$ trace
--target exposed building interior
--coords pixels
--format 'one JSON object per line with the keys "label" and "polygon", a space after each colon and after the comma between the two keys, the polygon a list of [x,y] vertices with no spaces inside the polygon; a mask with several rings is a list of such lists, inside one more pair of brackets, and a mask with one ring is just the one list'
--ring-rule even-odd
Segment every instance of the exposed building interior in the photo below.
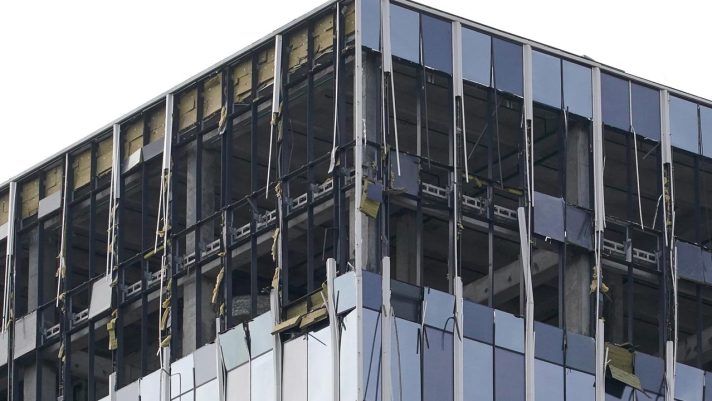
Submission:
{"label": "exposed building interior", "polygon": [[405,0],[334,0],[309,13],[0,186],[0,265],[3,276],[3,323],[0,332],[0,400],[180,400],[301,401],[629,400],[712,401],[712,102],[631,75],[599,63]]}

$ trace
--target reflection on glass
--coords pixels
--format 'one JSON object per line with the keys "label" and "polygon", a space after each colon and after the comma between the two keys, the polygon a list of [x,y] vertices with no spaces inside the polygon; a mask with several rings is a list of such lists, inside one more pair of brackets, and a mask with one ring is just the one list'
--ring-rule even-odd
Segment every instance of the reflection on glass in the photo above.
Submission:
{"label": "reflection on glass", "polygon": [[495,345],[519,352],[524,352],[524,324],[523,319],[517,317],[509,313],[498,310],[495,310]]}
{"label": "reflection on glass", "polygon": [[379,368],[381,360],[380,352],[381,334],[381,314],[370,310],[364,309],[363,314],[363,351],[364,387],[365,401],[376,401],[380,399],[379,382]]}
{"label": "reflection on glass", "polygon": [[560,366],[537,359],[535,361],[535,389],[536,399],[551,401],[564,400],[564,368]]}
{"label": "reflection on glass", "polygon": [[536,51],[532,51],[533,79],[533,96],[535,101],[543,103],[556,108],[561,108],[561,61],[559,58],[543,53]]}
{"label": "reflection on glass", "polygon": [[160,370],[157,370],[144,377],[140,381],[140,385],[139,394],[141,399],[146,400],[158,400],[160,397]]}
{"label": "reflection on glass", "polygon": [[301,336],[285,343],[283,347],[282,401],[307,401],[307,336]]}
{"label": "reflection on glass", "polygon": [[535,352],[536,358],[558,364],[563,364],[563,331],[559,328],[535,321],[535,331],[536,335],[535,348]]}
{"label": "reflection on glass", "polygon": [[[340,366],[356,366],[359,355],[357,355],[358,344],[358,334],[357,313],[351,313],[346,315],[342,322],[342,327],[340,349]],[[358,399],[357,380],[356,371],[349,369],[340,369],[340,400]]]}
{"label": "reflection on glass", "polygon": [[700,119],[703,154],[708,157],[712,157],[712,109],[704,106],[700,106]]}
{"label": "reflection on glass", "polygon": [[248,361],[249,357],[246,340],[245,339],[244,330],[242,326],[238,326],[220,335],[220,345],[226,369],[229,371],[242,364]]}
{"label": "reflection on glass", "polygon": [[698,134],[697,111],[697,105],[691,102],[674,96],[670,96],[669,104],[670,126],[672,145],[679,148],[698,154]]}
{"label": "reflection on glass", "polygon": [[418,63],[420,62],[419,52],[419,36],[420,38],[419,14],[411,10],[395,5],[391,4],[390,12],[391,26],[391,47],[392,55]]}
{"label": "reflection on glass", "polygon": [[440,291],[429,288],[426,288],[424,294],[427,307],[425,310],[425,324],[441,330],[452,331],[453,329],[452,319],[455,301],[455,299],[453,295]]}
{"label": "reflection on glass", "polygon": [[595,376],[587,374],[571,369],[566,368],[566,400],[587,401],[595,401]]}
{"label": "reflection on glass", "polygon": [[270,311],[257,317],[249,323],[251,353],[250,353],[253,358],[260,355],[265,352],[272,349],[273,343],[273,339],[271,333],[273,324],[272,323],[272,316]]}
{"label": "reflection on glass", "polygon": [[628,81],[603,73],[601,73],[601,80],[602,117],[604,123],[613,127],[628,131],[630,127],[630,115],[629,90]]}
{"label": "reflection on glass", "polygon": [[464,396],[466,400],[471,400],[476,399],[484,401],[491,401],[493,398],[493,346],[464,338]]}
{"label": "reflection on glass", "polygon": [[494,319],[493,312],[491,308],[469,301],[464,301],[463,307],[464,313],[464,335],[469,338],[490,344],[493,342],[493,336],[492,327]]}
{"label": "reflection on glass", "polygon": [[216,377],[216,365],[215,356],[216,358],[215,344],[211,343],[200,348],[194,352],[195,378],[195,386],[200,386]]}
{"label": "reflection on glass", "polygon": [[591,72],[590,68],[566,61],[563,61],[563,81],[564,103],[569,112],[590,118],[592,117],[592,93]]}
{"label": "reflection on glass", "polygon": [[449,73],[452,73],[452,40],[451,23],[443,20],[426,15],[422,15],[423,54],[424,62],[425,66]]}
{"label": "reflection on glass", "polygon": [[473,30],[462,28],[462,50],[463,78],[487,86],[491,86],[491,37]]}
{"label": "reflection on glass", "polygon": [[523,78],[522,55],[522,46],[518,44],[507,41],[497,38],[493,38],[494,68],[495,88],[504,91],[523,96]]}
{"label": "reflection on glass", "polygon": [[423,401],[444,401],[453,400],[453,334],[431,328],[427,328],[427,341],[424,354],[423,369]]}
{"label": "reflection on glass", "polygon": [[524,379],[524,355],[516,353],[495,347],[495,400],[520,401],[524,401],[524,390],[525,386]]}
{"label": "reflection on glass", "polygon": [[226,401],[250,401],[250,377],[249,364],[245,364],[229,372],[227,376],[226,396]]}
{"label": "reflection on glass", "polygon": [[657,392],[659,393],[664,391],[664,363],[663,359],[648,355],[641,352],[636,352],[634,365],[636,374],[640,379],[642,388],[649,392]]}
{"label": "reflection on glass", "polygon": [[566,356],[567,366],[592,374],[595,373],[595,342],[593,338],[572,333],[567,333],[567,340]]}
{"label": "reflection on glass", "polygon": [[362,0],[361,5],[361,9],[362,15],[361,20],[363,25],[362,28],[362,40],[363,46],[378,50],[380,50],[380,32],[381,28],[380,23],[380,0]]}
{"label": "reflection on glass", "polygon": [[396,318],[393,324],[393,347],[398,347],[398,352],[391,352],[392,360],[393,376],[392,392],[394,400],[421,400],[421,379],[419,345],[419,339],[420,325],[407,320]]}
{"label": "reflection on glass", "polygon": [[196,389],[195,394],[195,401],[213,401],[219,399],[219,389],[217,380],[210,381],[212,382],[207,383]]}
{"label": "reflection on glass", "polygon": [[633,124],[636,134],[658,141],[660,140],[660,98],[659,91],[651,88],[634,83],[631,83],[631,96]]}

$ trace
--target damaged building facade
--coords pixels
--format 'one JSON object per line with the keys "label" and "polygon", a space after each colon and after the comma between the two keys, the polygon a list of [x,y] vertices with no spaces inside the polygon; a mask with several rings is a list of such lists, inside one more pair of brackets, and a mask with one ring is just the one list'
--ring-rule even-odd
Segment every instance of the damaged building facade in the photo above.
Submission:
{"label": "damaged building facade", "polygon": [[712,310],[712,102],[628,74],[593,61],[404,0],[331,1],[0,186],[0,261],[4,278],[0,358],[0,400],[456,401],[577,400],[712,400]]}

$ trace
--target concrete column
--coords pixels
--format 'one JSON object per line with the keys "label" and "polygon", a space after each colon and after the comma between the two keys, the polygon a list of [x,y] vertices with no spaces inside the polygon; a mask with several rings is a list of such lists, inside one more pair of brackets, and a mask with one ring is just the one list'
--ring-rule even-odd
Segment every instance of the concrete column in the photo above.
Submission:
{"label": "concrete column", "polygon": [[[56,373],[53,367],[43,364],[38,367],[35,363],[23,369],[23,391],[25,400],[52,401],[57,401],[57,396],[56,389],[57,385],[56,380]],[[41,398],[38,398],[37,390],[38,380],[37,374],[39,369],[41,369],[41,381],[39,384],[41,388]],[[66,399],[68,394],[65,394]]]}
{"label": "concrete column", "polygon": [[[220,177],[219,173],[220,157],[212,150],[204,147],[199,166],[198,161],[198,154],[197,143],[190,144],[186,155],[188,168],[187,177],[186,220],[189,226],[197,221],[211,215],[215,212],[216,196],[215,189]],[[183,301],[182,354],[187,355],[195,350],[198,333],[202,334],[203,343],[207,338],[212,338],[214,331],[214,314],[212,310],[210,300],[214,284],[214,280],[202,277],[196,279],[195,274],[189,273],[182,285]],[[186,256],[195,251],[196,239],[199,241],[199,253],[205,249],[205,245],[215,240],[215,224],[219,224],[219,220],[213,220],[203,224],[199,231],[199,240],[194,232],[186,236]],[[195,296],[200,285],[200,300]],[[200,310],[200,321],[197,321],[197,310]],[[198,203],[201,210],[198,216]],[[200,177],[200,186],[198,186],[198,177]]]}
{"label": "concrete column", "polygon": [[566,328],[569,331],[585,335],[591,334],[590,323],[590,291],[592,267],[587,254],[583,253],[570,252],[567,256],[567,264],[565,267],[565,282],[564,295]]}

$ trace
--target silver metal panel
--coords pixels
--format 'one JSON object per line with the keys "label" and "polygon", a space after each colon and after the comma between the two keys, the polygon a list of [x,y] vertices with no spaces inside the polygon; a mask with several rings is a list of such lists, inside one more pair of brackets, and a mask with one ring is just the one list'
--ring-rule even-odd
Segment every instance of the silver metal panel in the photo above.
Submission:
{"label": "silver metal panel", "polygon": [[124,387],[120,389],[116,392],[116,401],[139,401],[139,381],[135,381]]}
{"label": "silver metal panel", "polygon": [[7,338],[8,333],[5,331],[1,332],[0,333],[0,366],[3,366],[7,364],[7,360],[8,356],[7,352],[8,350],[8,336]]}
{"label": "silver metal panel", "polygon": [[146,162],[162,154],[164,150],[164,138],[161,138],[147,145],[143,146],[142,150],[142,158],[144,162]]}
{"label": "silver metal panel", "polygon": [[381,356],[382,372],[381,379],[382,393],[381,397],[382,401],[392,401],[392,380],[391,355],[392,345],[391,341],[392,333],[392,322],[391,291],[391,281],[390,277],[391,267],[389,257],[384,257],[382,263],[382,306],[381,345]]}
{"label": "silver metal panel", "polygon": [[39,201],[38,218],[40,219],[59,209],[62,205],[62,191],[58,191],[44,198]]}
{"label": "silver metal panel", "polygon": [[245,364],[229,372],[227,376],[226,401],[251,401],[250,378],[250,364]]}
{"label": "silver metal panel", "polygon": [[228,372],[249,361],[249,354],[243,326],[238,326],[220,335],[220,345],[225,368]]}
{"label": "silver metal panel", "polygon": [[4,239],[7,237],[8,233],[8,223],[4,223],[6,224],[0,225],[0,240]]}
{"label": "silver metal panel", "polygon": [[89,319],[91,319],[105,311],[111,307],[111,300],[112,290],[110,285],[110,281],[104,278],[101,278],[92,284],[91,299],[89,309]]}
{"label": "silver metal panel", "polygon": [[37,312],[33,311],[15,321],[14,344],[14,358],[16,359],[34,350],[36,345],[37,331]]}
{"label": "silver metal panel", "polygon": [[296,338],[284,343],[283,349],[282,398],[283,401],[307,401],[307,380],[308,374],[307,363],[308,359],[307,346],[307,335]]}
{"label": "silver metal panel", "polygon": [[262,354],[272,349],[273,345],[273,337],[271,333],[273,325],[273,318],[271,312],[267,312],[257,317],[248,324],[249,328],[251,343],[250,355],[251,355],[253,359]]}
{"label": "silver metal panel", "polygon": [[207,382],[216,378],[216,345],[212,343],[204,346],[195,351],[193,354],[195,369],[195,386],[198,387]]}
{"label": "silver metal panel", "polygon": [[252,401],[275,401],[275,387],[273,371],[274,367],[273,351],[270,351],[252,360],[251,365],[250,384]]}
{"label": "silver metal panel", "polygon": [[595,231],[602,232],[605,227],[605,212],[603,174],[604,170],[603,149],[603,134],[601,84],[600,68],[592,68],[593,117],[592,119],[593,133],[592,141],[593,143],[593,166],[594,170],[593,174],[594,182],[594,209]]}
{"label": "silver metal panel", "polygon": [[138,149],[131,154],[122,164],[122,173],[127,172],[135,168],[140,165],[143,160],[142,149]]}
{"label": "silver metal panel", "polygon": [[309,334],[307,343],[308,351],[308,356],[307,360],[308,368],[308,375],[307,384],[309,401],[333,401],[331,373],[331,350],[332,346],[329,327]]}
{"label": "silver metal panel", "polygon": [[217,380],[213,380],[199,387],[195,391],[195,401],[214,401],[218,399],[219,395],[218,396],[219,389]]}
{"label": "silver metal panel", "polygon": [[193,354],[192,354],[172,363],[170,368],[171,376],[171,398],[174,398],[191,390],[194,388],[194,363]]}
{"label": "silver metal panel", "polygon": [[334,282],[336,275],[336,260],[330,257],[327,261],[327,278],[328,298],[327,302],[329,317],[329,336],[330,344],[329,351],[330,362],[328,370],[331,374],[331,380],[329,380],[330,390],[329,395],[332,400],[338,400],[340,389],[339,381],[340,363],[339,349],[340,339],[340,323],[337,317],[336,310],[336,294]]}
{"label": "silver metal panel", "polygon": [[139,393],[141,400],[160,400],[160,377],[161,371],[157,370],[140,379]]}

